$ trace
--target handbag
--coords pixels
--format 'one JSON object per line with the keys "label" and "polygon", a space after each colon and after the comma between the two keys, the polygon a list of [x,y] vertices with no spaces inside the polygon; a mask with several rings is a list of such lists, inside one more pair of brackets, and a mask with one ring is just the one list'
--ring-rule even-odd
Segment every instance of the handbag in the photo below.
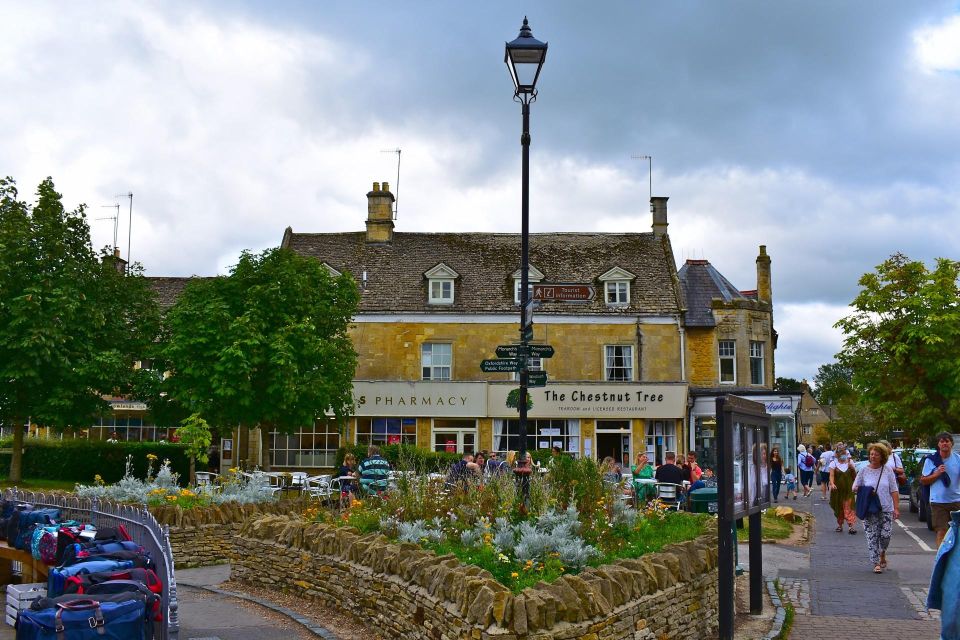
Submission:
{"label": "handbag", "polygon": [[[857,489],[856,496],[856,515],[861,520],[865,520],[868,516],[882,511],[882,506],[875,487],[867,485],[862,485]],[[880,474],[878,480],[878,487],[882,478],[884,466],[881,466]]]}

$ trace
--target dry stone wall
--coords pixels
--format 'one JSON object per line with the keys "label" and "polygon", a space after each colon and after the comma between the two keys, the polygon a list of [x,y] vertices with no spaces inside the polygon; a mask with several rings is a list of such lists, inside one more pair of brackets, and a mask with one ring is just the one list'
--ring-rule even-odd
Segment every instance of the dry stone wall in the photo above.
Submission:
{"label": "dry stone wall", "polygon": [[346,610],[392,637],[443,640],[462,637],[478,640],[565,640],[701,638],[714,636],[717,629],[717,553],[715,533],[666,547],[662,552],[586,570],[577,576],[565,576],[550,584],[540,583],[515,596],[482,568],[462,564],[452,555],[438,556],[413,544],[392,542],[380,534],[361,535],[354,530],[279,516],[265,516],[247,521],[234,541],[233,578],[254,585],[284,591]]}

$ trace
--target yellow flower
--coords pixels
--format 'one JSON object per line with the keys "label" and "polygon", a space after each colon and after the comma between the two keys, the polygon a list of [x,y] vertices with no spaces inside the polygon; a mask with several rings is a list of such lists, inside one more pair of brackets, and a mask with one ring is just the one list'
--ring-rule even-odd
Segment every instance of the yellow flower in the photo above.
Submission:
{"label": "yellow flower", "polygon": [[175,495],[167,495],[166,498],[166,500],[172,502],[177,500],[177,496]]}
{"label": "yellow flower", "polygon": [[158,458],[155,454],[151,453],[148,453],[146,456],[147,459],[151,461],[157,460]]}
{"label": "yellow flower", "polygon": [[186,497],[194,497],[196,494],[190,490],[185,488],[180,491],[180,495]]}
{"label": "yellow flower", "polygon": [[511,574],[511,578],[517,578],[519,577],[519,573],[515,572],[512,572]]}
{"label": "yellow flower", "polygon": [[101,475],[97,473],[94,477],[94,480],[96,484],[103,484],[103,479]]}
{"label": "yellow flower", "polygon": [[228,469],[228,472],[232,474],[236,474],[238,472],[238,468],[234,467],[232,467]]}

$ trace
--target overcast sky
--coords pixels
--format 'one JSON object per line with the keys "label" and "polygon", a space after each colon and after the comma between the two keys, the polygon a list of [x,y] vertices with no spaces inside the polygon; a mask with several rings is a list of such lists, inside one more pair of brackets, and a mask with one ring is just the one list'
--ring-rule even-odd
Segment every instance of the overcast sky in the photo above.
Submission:
{"label": "overcast sky", "polygon": [[133,191],[132,256],[151,276],[224,273],[242,250],[277,246],[287,225],[301,233],[363,230],[371,181],[396,182],[396,155],[382,151],[401,148],[398,231],[519,231],[519,110],[503,60],[503,42],[515,38],[524,15],[549,50],[532,113],[531,231],[649,231],[648,164],[635,155],[653,156],[653,195],[669,196],[669,230],[677,260],[707,258],[740,289],[754,289],[757,247],[765,243],[772,258],[778,375],[810,379],[840,349],[841,335],[831,327],[857,293],[857,279],[897,250],[929,264],[938,256],[957,258],[960,218],[960,19],[957,2],[473,2],[0,2],[0,174],[15,177],[25,197],[49,174],[71,208],[86,202],[96,248],[113,243],[113,204],[120,202],[119,245],[127,256],[128,199],[115,196]]}

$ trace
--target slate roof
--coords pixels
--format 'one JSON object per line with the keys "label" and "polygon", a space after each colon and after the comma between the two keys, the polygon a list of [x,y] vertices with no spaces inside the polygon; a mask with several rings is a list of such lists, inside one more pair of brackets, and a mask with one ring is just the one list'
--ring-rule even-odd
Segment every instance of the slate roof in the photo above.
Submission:
{"label": "slate roof", "polygon": [[686,326],[701,327],[712,327],[717,325],[712,310],[712,299],[719,298],[726,302],[751,299],[742,293],[710,264],[708,260],[687,260],[677,273],[681,284],[687,307],[685,322]]}
{"label": "slate roof", "polygon": [[[391,243],[367,243],[365,232],[331,233],[294,233],[288,228],[282,244],[303,255],[313,256],[340,272],[350,272],[359,283],[365,270],[367,279],[360,306],[360,313],[513,313],[518,310],[513,301],[513,274],[520,269],[520,234],[460,233],[413,233],[395,232]],[[550,313],[654,315],[677,314],[683,303],[676,276],[674,261],[668,238],[655,238],[652,233],[607,234],[599,233],[550,233],[530,235],[530,264],[544,273],[544,282],[590,283],[597,286],[597,298],[590,303],[545,303],[537,310]],[[615,309],[605,306],[601,284],[597,278],[614,267],[621,267],[637,276],[631,283],[631,304]],[[457,272],[454,305],[428,305],[426,272],[441,262]]]}
{"label": "slate roof", "polygon": [[174,304],[188,282],[189,282],[197,277],[146,277],[153,289],[157,294],[157,298],[161,309],[166,310]]}

